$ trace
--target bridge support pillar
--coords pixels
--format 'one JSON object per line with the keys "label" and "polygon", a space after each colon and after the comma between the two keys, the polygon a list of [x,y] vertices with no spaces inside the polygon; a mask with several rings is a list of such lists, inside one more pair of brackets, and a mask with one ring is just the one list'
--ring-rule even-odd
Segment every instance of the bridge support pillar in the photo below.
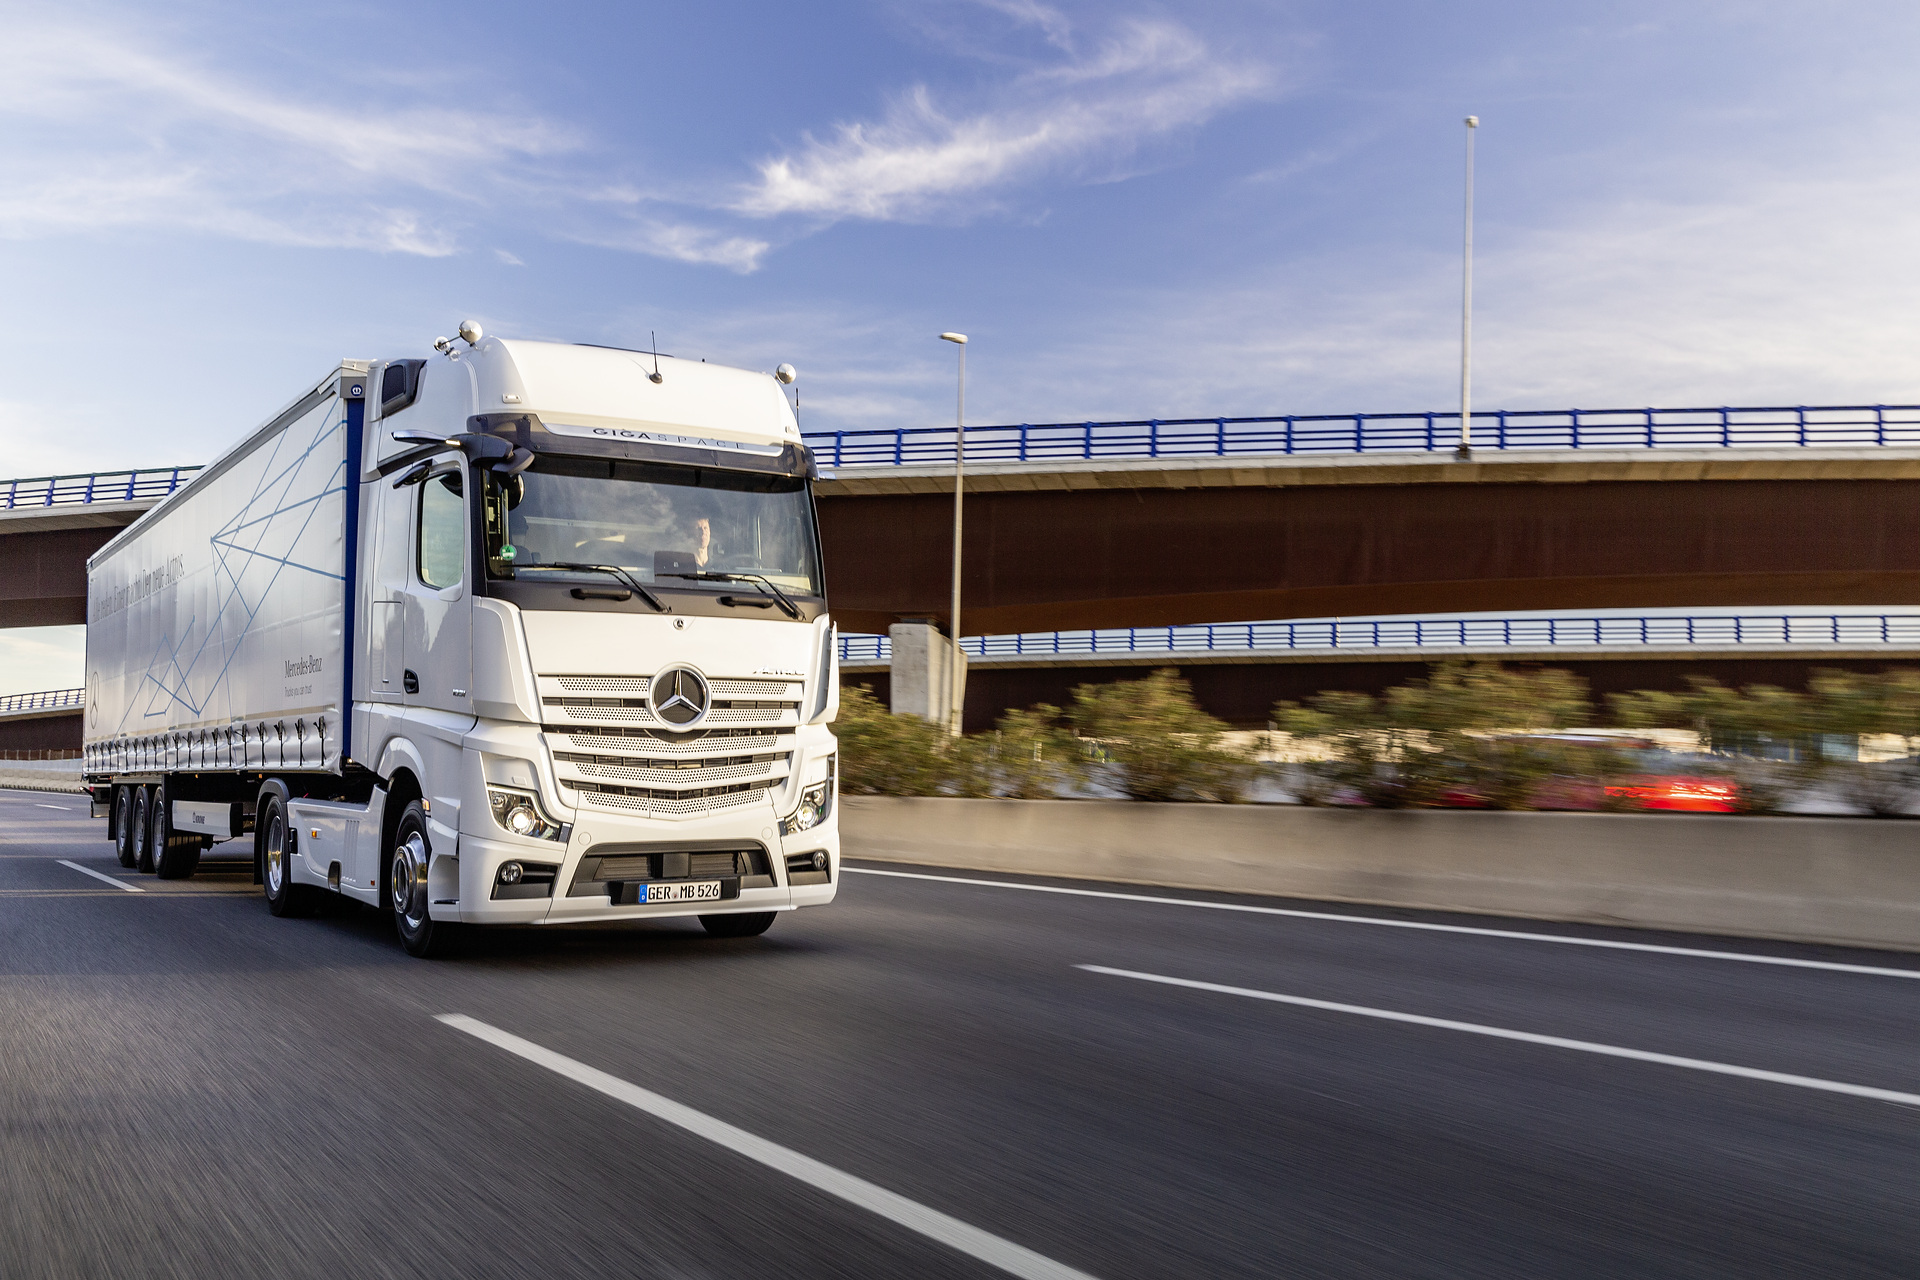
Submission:
{"label": "bridge support pillar", "polygon": [[891,646],[890,710],[895,714],[909,714],[940,723],[946,723],[953,661],[959,660],[960,697],[964,706],[967,656],[930,622],[905,622],[889,626]]}

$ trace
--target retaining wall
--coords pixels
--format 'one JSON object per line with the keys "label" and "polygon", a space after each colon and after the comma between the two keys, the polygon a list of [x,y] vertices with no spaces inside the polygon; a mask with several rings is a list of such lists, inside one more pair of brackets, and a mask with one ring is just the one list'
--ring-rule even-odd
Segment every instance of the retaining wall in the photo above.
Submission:
{"label": "retaining wall", "polygon": [[1126,883],[1920,951],[1920,822],[1855,818],[1740,817],[1709,815],[1346,810],[1260,805],[1160,804],[1120,801],[1033,801],[843,796],[840,815],[844,853],[854,858]]}

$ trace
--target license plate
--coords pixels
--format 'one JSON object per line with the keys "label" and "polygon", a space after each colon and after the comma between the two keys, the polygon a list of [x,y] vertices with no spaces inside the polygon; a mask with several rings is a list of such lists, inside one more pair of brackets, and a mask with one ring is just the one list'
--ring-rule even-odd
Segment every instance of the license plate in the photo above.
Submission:
{"label": "license plate", "polygon": [[652,883],[640,885],[641,894],[638,901],[649,904],[675,902],[720,900],[722,887],[720,882],[716,880],[701,882]]}

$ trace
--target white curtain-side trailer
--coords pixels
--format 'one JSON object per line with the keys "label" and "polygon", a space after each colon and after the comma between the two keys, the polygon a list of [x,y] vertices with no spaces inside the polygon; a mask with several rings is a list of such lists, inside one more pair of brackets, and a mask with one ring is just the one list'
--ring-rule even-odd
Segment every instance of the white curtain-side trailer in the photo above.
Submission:
{"label": "white curtain-side trailer", "polygon": [[839,682],[811,497],[814,464],[775,376],[621,349],[492,339],[469,324],[435,359],[343,363],[105,546],[89,561],[85,772],[122,864],[170,878],[193,875],[205,850],[223,842],[251,862],[274,915],[304,915],[331,893],[389,912],[408,951],[432,955],[467,924],[545,925],[694,914],[716,936],[757,935],[783,910],[831,902],[840,876],[834,737]]}

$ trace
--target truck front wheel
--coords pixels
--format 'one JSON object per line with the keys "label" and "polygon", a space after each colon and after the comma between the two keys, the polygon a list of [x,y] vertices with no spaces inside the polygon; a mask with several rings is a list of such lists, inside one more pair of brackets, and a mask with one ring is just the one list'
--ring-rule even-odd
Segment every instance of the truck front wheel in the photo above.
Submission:
{"label": "truck front wheel", "polygon": [[311,914],[313,907],[313,892],[309,887],[295,884],[293,875],[289,817],[284,799],[273,791],[264,791],[258,806],[257,826],[260,834],[262,859],[262,877],[270,913],[278,917],[301,917]]}
{"label": "truck front wheel", "polygon": [[700,923],[710,936],[721,938],[736,938],[757,936],[766,932],[773,922],[777,912],[737,912],[700,915]]}
{"label": "truck front wheel", "polygon": [[450,922],[436,921],[431,917],[429,875],[431,852],[425,810],[418,799],[409,802],[396,823],[393,847],[388,851],[388,894],[396,931],[406,952],[419,958],[445,955],[458,929]]}

